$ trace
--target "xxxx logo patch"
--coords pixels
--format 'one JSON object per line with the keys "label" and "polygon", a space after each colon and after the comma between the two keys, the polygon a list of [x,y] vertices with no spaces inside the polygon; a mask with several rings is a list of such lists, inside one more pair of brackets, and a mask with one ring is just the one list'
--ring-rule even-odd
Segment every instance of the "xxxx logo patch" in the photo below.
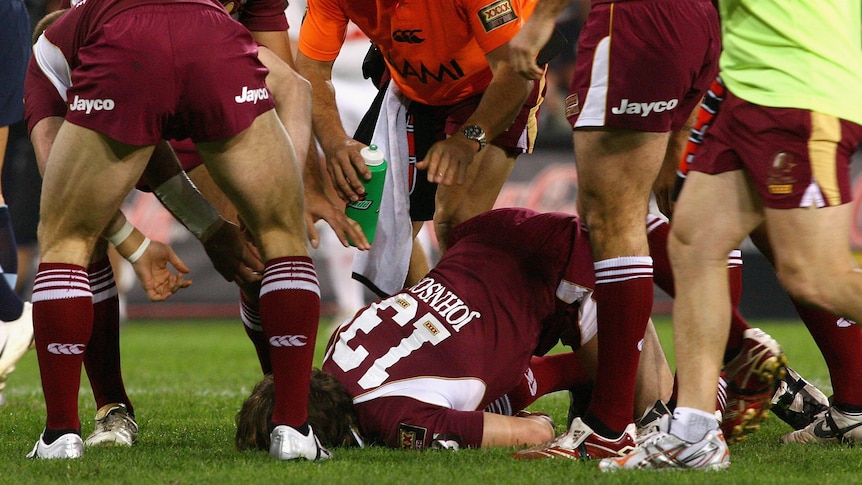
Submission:
{"label": "xxxx logo patch", "polygon": [[499,0],[480,9],[479,14],[480,20],[485,31],[489,32],[501,26],[518,19],[517,15],[510,0]]}

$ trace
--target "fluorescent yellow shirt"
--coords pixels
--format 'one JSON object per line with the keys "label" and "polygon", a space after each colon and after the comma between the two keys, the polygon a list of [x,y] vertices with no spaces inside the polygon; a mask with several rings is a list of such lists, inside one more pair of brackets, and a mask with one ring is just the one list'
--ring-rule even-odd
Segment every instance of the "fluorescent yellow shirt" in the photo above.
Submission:
{"label": "fluorescent yellow shirt", "polygon": [[771,107],[799,108],[834,116],[862,125],[862,3],[858,0],[721,0],[719,4],[723,31],[723,52],[720,60],[721,76],[729,90],[738,97],[754,104]]}

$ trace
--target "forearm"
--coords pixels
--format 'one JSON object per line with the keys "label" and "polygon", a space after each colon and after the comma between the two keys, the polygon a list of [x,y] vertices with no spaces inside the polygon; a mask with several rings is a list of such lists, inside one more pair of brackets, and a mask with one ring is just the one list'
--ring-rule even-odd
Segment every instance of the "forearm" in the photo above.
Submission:
{"label": "forearm", "polygon": [[326,194],[325,188],[329,183],[324,177],[320,161],[316,147],[312,147],[309,151],[303,166],[303,180],[306,193]]}
{"label": "forearm", "polygon": [[554,439],[555,430],[548,419],[535,415],[524,417],[502,415],[485,412],[482,441],[482,448],[536,445]]}
{"label": "forearm", "polygon": [[111,243],[122,257],[133,263],[137,261],[149,245],[150,241],[144,234],[130,223],[121,211],[117,211],[111,221],[103,232],[103,237]]}
{"label": "forearm", "polygon": [[205,243],[225,222],[214,207],[200,193],[185,173],[181,171],[153,189],[153,192],[162,204],[170,211],[172,215],[186,227],[200,242]]}
{"label": "forearm", "polygon": [[555,23],[560,14],[572,3],[572,0],[539,0],[536,5],[532,14],[528,22],[534,22],[546,24],[549,23]]}
{"label": "forearm", "polygon": [[33,128],[30,134],[31,141],[34,151],[40,174],[44,174],[50,152],[59,129],[65,119],[57,116],[44,118],[38,121]]}
{"label": "forearm", "polygon": [[493,79],[484,93],[478,107],[465,123],[465,125],[476,124],[483,128],[489,141],[497,137],[508,129],[522,108],[532,89],[532,81],[526,80],[513,70],[508,63],[504,62],[497,66]]}
{"label": "forearm", "polygon": [[336,102],[335,91],[331,81],[332,62],[325,62],[315,61],[305,56],[301,53],[297,54],[297,68],[300,74],[311,83],[313,131],[325,153],[329,153],[332,147],[341,143],[347,138],[351,138],[344,130]]}

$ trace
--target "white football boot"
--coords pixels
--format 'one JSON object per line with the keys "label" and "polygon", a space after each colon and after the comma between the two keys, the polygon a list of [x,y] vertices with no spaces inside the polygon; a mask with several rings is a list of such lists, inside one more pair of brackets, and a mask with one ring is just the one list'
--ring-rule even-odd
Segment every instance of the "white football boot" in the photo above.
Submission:
{"label": "white football boot", "polygon": [[290,460],[303,458],[310,461],[325,460],[332,458],[331,452],[322,446],[310,427],[307,435],[304,436],[293,427],[285,425],[280,425],[275,427],[271,433],[270,455],[280,460]]}
{"label": "white football boot", "polygon": [[0,322],[0,405],[6,403],[2,393],[5,387],[8,376],[13,372],[18,361],[25,355],[27,351],[35,346],[32,312],[32,303],[24,302],[22,314],[17,320],[9,322]]}
{"label": "white football boot", "polygon": [[52,459],[65,459],[80,458],[83,453],[83,442],[80,436],[74,433],[66,433],[49,445],[43,441],[43,436],[42,434],[31,452],[27,454],[27,458]]}

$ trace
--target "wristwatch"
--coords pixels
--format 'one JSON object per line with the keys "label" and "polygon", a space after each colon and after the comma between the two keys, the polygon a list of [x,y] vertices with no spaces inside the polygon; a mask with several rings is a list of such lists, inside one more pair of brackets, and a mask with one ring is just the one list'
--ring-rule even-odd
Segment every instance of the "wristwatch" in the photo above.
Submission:
{"label": "wristwatch", "polygon": [[467,139],[475,141],[479,143],[479,152],[487,146],[487,141],[485,133],[483,129],[479,126],[475,124],[471,124],[464,127],[462,132]]}

